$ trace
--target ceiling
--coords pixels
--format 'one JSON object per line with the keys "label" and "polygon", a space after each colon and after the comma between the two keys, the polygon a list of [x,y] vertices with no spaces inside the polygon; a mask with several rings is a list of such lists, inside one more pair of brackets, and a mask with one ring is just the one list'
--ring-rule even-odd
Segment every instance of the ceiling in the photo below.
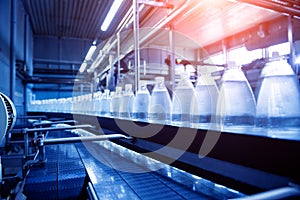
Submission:
{"label": "ceiling", "polygon": [[34,34],[36,35],[53,36],[60,37],[77,38],[93,40],[98,39],[104,39],[111,35],[119,22],[127,11],[130,5],[131,1],[123,1],[122,8],[118,13],[117,17],[112,22],[110,27],[105,33],[100,30],[101,25],[113,2],[113,0],[23,0],[24,6],[28,13]]}
{"label": "ceiling", "polygon": [[[132,0],[124,0],[118,13],[117,17],[113,20],[112,24],[107,32],[101,32],[100,27],[113,1],[114,0],[23,0],[24,6],[29,15],[33,30],[35,35],[42,35],[64,37],[70,37],[88,39],[104,39],[112,34],[132,4]],[[237,20],[242,21],[248,24],[257,21],[261,21],[261,18],[273,17],[271,13],[266,12],[262,13],[257,7],[249,6],[250,3],[258,6],[283,12],[288,12],[299,16],[300,10],[300,0],[213,0],[200,0],[195,1],[190,1],[188,8],[198,12],[186,12],[179,21],[175,23],[181,26],[180,22],[184,22],[186,27],[183,28],[189,30],[190,23],[186,23],[186,18],[196,14],[199,18],[196,24],[192,24],[198,29],[213,29],[209,26],[216,27],[224,22],[232,24],[224,28],[233,28],[237,26]],[[147,16],[149,22],[142,23],[148,27],[154,24],[150,22],[155,20],[155,18],[161,18],[166,14],[166,9],[160,9],[160,12],[150,13],[144,12],[144,14],[151,14],[154,16]],[[171,3],[179,7],[184,0],[172,0]],[[247,7],[235,4],[238,2],[248,3]],[[224,31],[224,29],[219,29],[212,35]],[[249,16],[256,16],[251,18],[249,23]],[[200,26],[204,24],[208,25]]]}
{"label": "ceiling", "polygon": [[[140,27],[145,29],[144,34],[141,30],[140,38],[144,45],[155,44],[153,45],[169,46],[169,31],[159,31],[149,36],[147,28],[153,29],[158,23],[169,17],[178,10],[181,10],[174,18],[160,27],[164,30],[172,25],[176,32],[176,47],[184,46],[188,48],[196,48],[210,45],[225,38],[259,25],[267,21],[272,20],[284,15],[290,14],[299,18],[300,16],[300,0],[169,0],[174,6],[173,10],[147,6],[140,12]],[[116,39],[111,40],[106,40],[112,35],[116,38],[116,30],[123,19],[127,18],[127,14],[128,10],[132,9],[132,0],[124,0],[108,31],[104,32],[100,30],[101,25],[113,1],[114,0],[23,0],[23,4],[29,15],[30,21],[35,35],[63,37],[97,40],[102,41],[95,53],[98,58],[93,58],[98,61],[106,60],[106,63],[97,62],[97,67],[104,68],[107,66],[108,58],[102,59],[99,52],[107,46],[113,46],[116,48]],[[133,41],[132,24],[127,22],[127,26],[122,27],[128,32],[122,32],[121,39],[121,49],[122,53],[127,53],[132,51]]]}

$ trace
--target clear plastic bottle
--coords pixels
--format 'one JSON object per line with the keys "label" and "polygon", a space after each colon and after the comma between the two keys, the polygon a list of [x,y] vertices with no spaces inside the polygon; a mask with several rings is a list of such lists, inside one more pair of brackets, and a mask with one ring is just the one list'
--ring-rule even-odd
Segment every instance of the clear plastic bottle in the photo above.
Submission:
{"label": "clear plastic bottle", "polygon": [[155,80],[155,85],[152,92],[150,100],[149,111],[149,121],[151,122],[167,124],[170,122],[171,110],[171,99],[167,89],[164,83],[164,77],[156,77]]}
{"label": "clear plastic bottle", "polygon": [[195,97],[192,101],[191,114],[191,122],[196,124],[197,123],[206,123],[215,122],[216,110],[218,95],[218,88],[215,82],[215,81],[211,75],[204,66],[199,66],[198,69],[198,78],[197,83],[195,87]]}
{"label": "clear plastic bottle", "polygon": [[112,95],[111,104],[111,115],[114,117],[120,117],[119,112],[120,101],[122,94],[122,88],[118,86],[117,85],[116,90],[113,96]]}
{"label": "clear plastic bottle", "polygon": [[195,92],[194,87],[189,78],[189,74],[185,72],[181,74],[181,78],[173,93],[172,102],[172,122],[175,124],[182,125],[190,122],[190,114],[192,99],[196,98],[195,97]]}
{"label": "clear plastic bottle", "polygon": [[86,97],[87,101],[86,99],[86,103],[85,114],[93,114],[94,110],[93,109],[93,95],[91,94],[87,94]]}
{"label": "clear plastic bottle", "polygon": [[133,119],[139,120],[142,121],[146,121],[148,120],[148,116],[150,100],[150,94],[147,88],[146,84],[142,84],[139,88],[134,99],[133,104],[132,111],[132,115]]}
{"label": "clear plastic bottle", "polygon": [[217,108],[218,121],[225,125],[254,125],[254,121],[256,109],[256,104],[254,96],[251,88],[245,76],[240,67],[236,66],[234,62],[230,62],[222,77],[221,84],[220,92],[218,97]]}
{"label": "clear plastic bottle", "polygon": [[133,103],[134,95],[132,91],[132,84],[127,84],[126,83],[124,92],[121,98],[120,99],[120,104],[119,111],[120,117],[125,118],[131,118],[132,108]]}
{"label": "clear plastic bottle", "polygon": [[98,92],[94,93],[93,101],[93,105],[92,108],[93,112],[92,113],[97,116],[101,115],[100,114],[100,108],[102,96],[102,94],[99,90]]}
{"label": "clear plastic bottle", "polygon": [[110,91],[109,89],[105,89],[101,99],[100,106],[100,115],[103,116],[109,116],[110,114],[110,106],[111,102]]}
{"label": "clear plastic bottle", "polygon": [[259,91],[257,100],[256,121],[256,126],[269,127],[300,127],[300,93],[299,82],[290,65],[284,59],[280,58],[277,52],[273,54],[271,61],[266,64],[263,69],[261,73],[262,82]]}

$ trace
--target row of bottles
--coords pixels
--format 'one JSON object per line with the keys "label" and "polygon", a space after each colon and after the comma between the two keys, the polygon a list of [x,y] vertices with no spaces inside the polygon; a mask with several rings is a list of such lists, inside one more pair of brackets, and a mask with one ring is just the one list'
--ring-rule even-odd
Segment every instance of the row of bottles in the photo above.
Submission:
{"label": "row of bottles", "polygon": [[[60,107],[53,108],[54,100],[46,101],[53,106],[48,109],[51,111],[57,111],[90,114],[101,116],[108,116],[118,118],[122,118],[168,124],[188,126],[191,124],[208,123],[220,123],[228,126],[237,125],[255,125],[264,127],[267,126],[300,126],[300,93],[298,80],[290,66],[286,61],[277,57],[266,64],[262,71],[261,78],[257,100],[255,98],[251,88],[242,70],[232,62],[230,62],[222,77],[220,86],[218,88],[210,74],[199,70],[199,76],[195,87],[191,82],[187,73],[183,73],[179,82],[170,96],[163,77],[156,77],[154,87],[150,95],[146,84],[141,84],[136,94],[133,93],[131,84],[126,84],[123,92],[120,86],[114,91],[105,90],[104,93],[98,92],[93,95],[91,94],[75,97],[71,99],[56,100]],[[73,107],[67,106],[63,106],[71,103]],[[42,104],[36,101],[35,104]]]}

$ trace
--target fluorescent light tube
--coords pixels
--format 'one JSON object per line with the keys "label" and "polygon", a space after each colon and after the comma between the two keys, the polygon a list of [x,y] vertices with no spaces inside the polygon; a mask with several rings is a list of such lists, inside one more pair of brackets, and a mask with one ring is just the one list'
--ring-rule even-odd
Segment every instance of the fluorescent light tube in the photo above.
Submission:
{"label": "fluorescent light tube", "polygon": [[89,50],[85,58],[85,60],[88,60],[86,61],[90,60],[93,54],[96,49],[96,46],[94,45],[92,45]]}
{"label": "fluorescent light tube", "polygon": [[83,62],[80,67],[79,72],[82,72],[80,73],[84,72],[87,66],[87,63],[85,62]]}
{"label": "fluorescent light tube", "polygon": [[123,1],[124,0],[115,0],[112,5],[101,27],[101,28],[102,31],[106,31],[111,23],[112,20],[115,16],[119,8]]}

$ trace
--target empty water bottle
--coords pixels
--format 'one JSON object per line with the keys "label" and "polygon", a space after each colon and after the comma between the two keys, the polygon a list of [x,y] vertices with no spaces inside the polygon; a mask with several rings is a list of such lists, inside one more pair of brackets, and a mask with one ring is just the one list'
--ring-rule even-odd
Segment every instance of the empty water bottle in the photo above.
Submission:
{"label": "empty water bottle", "polygon": [[195,92],[194,87],[189,78],[189,74],[185,72],[181,74],[181,78],[179,82],[174,91],[172,99],[172,119],[173,123],[180,125],[190,122],[190,114],[192,99],[196,98],[195,97]]}
{"label": "empty water bottle", "polygon": [[[213,77],[211,75],[210,71],[206,70],[208,69],[203,66],[199,66],[201,67],[198,67],[198,76],[197,83],[195,87],[195,97],[196,98],[192,99],[191,118],[192,123],[206,123],[215,122],[216,110],[218,95],[218,88]],[[209,67],[213,69],[211,66]]]}
{"label": "empty water bottle", "polygon": [[117,85],[116,90],[112,97],[111,102],[111,115],[114,117],[119,117],[119,109],[121,96],[122,88],[118,86]]}
{"label": "empty water bottle", "polygon": [[132,113],[133,120],[134,119],[144,121],[145,121],[148,119],[148,115],[150,99],[150,94],[145,84],[143,85],[141,85],[136,93],[136,95],[133,102]]}
{"label": "empty water bottle", "polygon": [[152,122],[163,123],[165,124],[170,122],[171,108],[171,99],[167,89],[164,83],[164,77],[156,77],[155,80],[155,85],[152,92],[150,100],[149,111],[149,121]]}
{"label": "empty water bottle", "polygon": [[125,118],[131,118],[132,107],[134,95],[132,91],[132,84],[127,84],[126,83],[124,92],[121,98],[120,99],[119,113],[120,117]]}
{"label": "empty water bottle", "polygon": [[299,82],[290,65],[283,59],[279,57],[278,53],[273,53],[272,59],[265,65],[261,73],[262,82],[259,91],[257,100],[256,121],[256,126],[271,127],[280,127],[289,126],[300,127],[300,95]]}
{"label": "empty water bottle", "polygon": [[225,125],[254,125],[254,121],[256,108],[256,104],[254,96],[249,84],[245,76],[240,67],[236,66],[234,62],[230,62],[222,77],[221,84],[220,92],[218,97],[217,108],[218,121]]}
{"label": "empty water bottle", "polygon": [[102,94],[99,90],[98,92],[94,93],[93,102],[92,111],[93,109],[93,114],[99,116],[100,114],[100,108],[102,96]]}
{"label": "empty water bottle", "polygon": [[110,106],[111,100],[110,93],[109,89],[105,89],[100,102],[100,115],[103,116],[109,116],[110,114]]}

